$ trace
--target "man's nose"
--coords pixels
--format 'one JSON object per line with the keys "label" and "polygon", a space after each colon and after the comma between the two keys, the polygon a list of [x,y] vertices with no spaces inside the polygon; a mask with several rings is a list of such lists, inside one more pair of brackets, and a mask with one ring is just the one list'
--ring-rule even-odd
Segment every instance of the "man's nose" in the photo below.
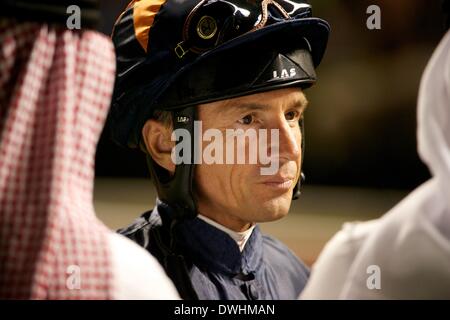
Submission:
{"label": "man's nose", "polygon": [[284,114],[283,117],[279,119],[276,129],[278,129],[279,133],[279,154],[280,162],[284,160],[286,161],[297,160],[301,153],[301,133],[299,125],[296,123],[292,127],[292,123],[285,119]]}

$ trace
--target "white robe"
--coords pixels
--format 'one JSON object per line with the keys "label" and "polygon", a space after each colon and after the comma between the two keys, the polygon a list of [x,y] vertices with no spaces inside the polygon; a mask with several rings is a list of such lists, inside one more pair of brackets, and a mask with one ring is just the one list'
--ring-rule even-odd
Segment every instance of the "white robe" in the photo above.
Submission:
{"label": "white robe", "polygon": [[113,277],[113,282],[112,299],[123,300],[176,300],[180,299],[179,295],[173,284],[158,261],[144,249],[129,239],[116,233],[111,232],[108,237],[110,248]]}
{"label": "white robe", "polygon": [[[447,32],[432,56],[422,77],[418,102],[418,150],[421,158],[428,167],[432,175],[431,179],[420,186],[381,218],[370,222],[348,224],[327,244],[313,268],[311,277],[300,298],[307,299],[450,299],[450,32]],[[373,265],[379,270],[379,286],[372,287]]]}

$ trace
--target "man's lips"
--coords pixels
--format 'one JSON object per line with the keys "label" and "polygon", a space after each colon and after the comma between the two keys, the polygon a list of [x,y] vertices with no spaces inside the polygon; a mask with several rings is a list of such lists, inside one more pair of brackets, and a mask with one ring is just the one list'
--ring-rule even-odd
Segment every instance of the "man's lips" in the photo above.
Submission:
{"label": "man's lips", "polygon": [[283,190],[287,190],[291,188],[293,186],[295,178],[291,177],[276,177],[276,176],[265,180],[261,183],[269,187],[276,189]]}

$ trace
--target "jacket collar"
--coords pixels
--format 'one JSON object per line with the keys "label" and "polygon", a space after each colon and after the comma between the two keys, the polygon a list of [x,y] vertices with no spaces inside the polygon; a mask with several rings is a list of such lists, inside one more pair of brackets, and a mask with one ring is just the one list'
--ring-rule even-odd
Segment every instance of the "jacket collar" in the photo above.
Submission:
{"label": "jacket collar", "polygon": [[[255,227],[242,252],[241,253],[236,242],[226,233],[198,218],[183,221],[177,225],[176,230],[177,242],[182,252],[188,255],[192,262],[199,267],[213,271],[235,275],[240,274],[246,275],[257,271],[261,264],[263,251],[263,240],[261,232],[258,226]],[[170,225],[174,215],[172,209],[166,204],[157,199],[157,204],[151,215],[159,215],[163,221],[163,225]]]}

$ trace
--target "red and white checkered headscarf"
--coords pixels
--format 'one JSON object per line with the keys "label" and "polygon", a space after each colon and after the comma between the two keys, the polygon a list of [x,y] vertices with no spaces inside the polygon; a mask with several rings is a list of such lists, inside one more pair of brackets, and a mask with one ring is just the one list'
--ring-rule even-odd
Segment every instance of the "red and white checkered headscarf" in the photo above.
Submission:
{"label": "red and white checkered headscarf", "polygon": [[94,155],[99,136],[108,110],[114,82],[115,62],[113,48],[109,38],[92,31],[71,31],[59,26],[35,23],[20,23],[14,20],[0,19],[0,298],[39,299],[105,299],[111,297],[111,284],[112,272],[107,239],[108,229],[96,218],[93,206]]}

